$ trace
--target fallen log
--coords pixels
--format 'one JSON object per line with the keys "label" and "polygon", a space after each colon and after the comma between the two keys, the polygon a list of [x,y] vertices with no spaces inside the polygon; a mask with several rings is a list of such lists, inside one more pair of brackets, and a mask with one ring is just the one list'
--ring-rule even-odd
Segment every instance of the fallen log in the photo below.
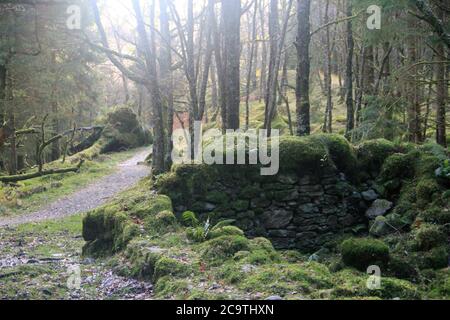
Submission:
{"label": "fallen log", "polygon": [[84,162],[84,160],[80,160],[80,161],[76,167],[65,168],[61,169],[51,169],[47,170],[39,171],[33,173],[17,175],[5,176],[0,176],[0,182],[5,183],[10,183],[27,180],[39,177],[56,174],[61,174],[73,172],[78,173],[82,165]]}

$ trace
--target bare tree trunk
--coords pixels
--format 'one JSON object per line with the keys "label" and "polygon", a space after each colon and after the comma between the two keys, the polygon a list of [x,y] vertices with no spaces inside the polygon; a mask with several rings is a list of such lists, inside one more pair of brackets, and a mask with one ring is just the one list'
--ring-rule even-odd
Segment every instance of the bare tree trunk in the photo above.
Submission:
{"label": "bare tree trunk", "polygon": [[222,2],[222,17],[224,41],[223,55],[225,67],[227,99],[226,103],[227,123],[226,129],[239,129],[240,123],[239,115],[240,97],[240,29],[241,7],[241,0],[228,0]]}
{"label": "bare tree trunk", "polygon": [[160,66],[162,82],[162,87],[165,103],[167,107],[167,140],[166,144],[167,146],[165,154],[165,162],[166,170],[170,170],[172,163],[171,157],[173,146],[172,138],[174,117],[174,107],[173,84],[173,79],[171,67],[172,67],[171,42],[170,23],[169,24],[168,5],[167,0],[159,0],[160,8],[160,23],[162,42],[160,53]]}
{"label": "bare tree trunk", "polygon": [[160,174],[166,170],[165,161],[165,143],[164,128],[162,106],[162,99],[159,81],[157,75],[156,52],[154,24],[155,20],[154,13],[154,2],[151,8],[150,26],[151,28],[151,42],[149,43],[148,37],[145,26],[140,5],[139,0],[133,0],[133,6],[136,16],[138,35],[139,33],[139,40],[143,48],[149,80],[147,86],[152,98],[152,116],[154,123],[154,132],[153,157],[152,166],[153,164],[153,174]]}
{"label": "bare tree trunk", "polygon": [[13,80],[10,74],[7,74],[6,99],[8,106],[8,123],[6,127],[7,133],[8,138],[9,136],[10,148],[9,171],[9,175],[17,175],[17,152],[16,121],[13,103]]}
{"label": "bare tree trunk", "polygon": [[[448,98],[448,87],[447,68],[446,64],[442,63],[438,63],[436,66],[436,79],[437,83],[436,90],[437,91],[436,102],[437,107],[436,112],[436,142],[442,146],[447,147],[446,124],[446,109]],[[436,50],[437,52],[436,59],[442,61],[446,61],[445,48],[443,43],[438,43]],[[445,19],[445,11],[441,8],[439,13],[439,17],[443,22]],[[440,1],[440,5],[444,5],[444,1]]]}
{"label": "bare tree trunk", "polygon": [[218,105],[218,96],[217,79],[216,73],[217,71],[215,62],[214,64],[214,59],[212,59],[211,66],[210,65],[211,70],[210,71],[211,91],[211,99],[212,109],[215,111],[217,109]]}
{"label": "bare tree trunk", "polygon": [[[225,65],[224,58],[225,60],[224,54],[222,51],[222,35],[219,29],[218,23],[215,17],[212,27],[215,58],[215,63],[217,71],[216,75],[217,75],[219,91],[220,103],[220,108],[222,123],[222,131],[225,132],[227,125],[227,101],[228,95],[226,83]],[[215,12],[215,7],[213,7],[213,8]],[[216,2],[213,0],[209,0],[211,1]]]}
{"label": "bare tree trunk", "polygon": [[[53,119],[52,123],[53,127],[53,131],[56,136],[60,130],[58,116],[59,118],[58,109],[58,104],[56,90],[57,92],[57,83],[56,65],[57,61],[56,57],[56,53],[54,50],[51,57],[53,66],[52,66],[54,73],[55,80],[54,81],[51,96],[51,108]],[[51,152],[51,160],[54,161],[60,158],[60,141],[56,140],[52,145]]]}
{"label": "bare tree trunk", "polygon": [[[328,27],[326,28],[325,51],[326,59],[325,82],[327,101],[325,118],[323,130],[330,133],[332,132],[332,80],[331,76],[332,76],[331,56],[330,33],[330,28]],[[324,22],[326,26],[329,21],[329,7],[330,1],[326,0],[325,11],[325,17]]]}
{"label": "bare tree trunk", "polygon": [[[274,118],[276,111],[276,104],[278,84],[278,76],[281,64],[281,60],[288,26],[291,8],[292,8],[293,0],[289,0],[286,10],[285,16],[283,19],[283,24],[280,36],[278,36],[278,31],[270,36],[276,36],[274,45],[276,45],[276,49],[274,53],[273,64],[272,68],[268,70],[270,70],[271,77],[270,78],[270,85],[268,88],[268,95],[266,107],[267,111],[267,116],[265,120],[265,127],[267,130],[269,136],[271,135],[271,131],[272,119]],[[278,13],[277,12],[276,16],[278,21]],[[277,20],[276,24],[279,25]],[[275,9],[278,11],[278,8]],[[278,30],[278,27],[275,28]],[[278,37],[280,38],[278,41]]]}
{"label": "bare tree trunk", "polygon": [[6,70],[7,70],[5,65],[0,65],[0,128],[2,128],[4,124],[5,116],[5,100],[4,102],[6,95],[6,74],[7,74]]}
{"label": "bare tree trunk", "polygon": [[265,40],[266,38],[265,10],[264,12],[265,5],[265,0],[261,0],[260,3],[260,7],[261,31],[262,48],[261,63],[261,68],[260,89],[259,102],[261,102],[266,96],[267,82],[267,44]]}
{"label": "bare tree trunk", "polygon": [[[267,129],[271,124],[271,110],[272,106],[271,104],[274,95],[276,97],[277,84],[279,71],[276,67],[276,61],[278,53],[279,40],[280,36],[279,23],[279,17],[278,0],[270,0],[269,3],[270,4],[269,13],[269,59],[268,80],[266,85],[265,108],[265,117],[264,128]],[[275,83],[275,92],[272,91],[274,87],[272,83]]]}
{"label": "bare tree trunk", "polygon": [[250,43],[249,60],[249,64],[247,72],[246,95],[246,102],[245,106],[246,110],[245,125],[245,129],[248,130],[249,126],[249,122],[250,114],[249,105],[251,86],[253,71],[253,65],[256,43],[256,37],[257,27],[256,29],[257,23],[256,23],[258,8],[258,0],[255,0],[254,6],[254,10],[252,22],[252,28],[250,37],[251,45]]}
{"label": "bare tree trunk", "polygon": [[[347,23],[347,47],[346,70],[345,83],[346,97],[345,101],[346,101],[347,114],[346,125],[346,136],[348,140],[350,138],[351,132],[354,128],[355,122],[354,115],[355,117],[354,111],[353,88],[353,60],[354,48],[353,29],[352,22],[350,19]],[[347,5],[346,10],[347,16],[352,16],[352,5],[351,0],[347,0]]]}
{"label": "bare tree trunk", "polygon": [[297,73],[296,98],[297,98],[296,110],[297,118],[297,135],[301,136],[310,134],[310,111],[309,88],[310,66],[309,48],[310,42],[310,0],[297,0],[297,11],[298,27],[296,44],[298,60]]}
{"label": "bare tree trunk", "polygon": [[201,81],[200,91],[199,98],[199,118],[201,121],[204,117],[206,112],[206,96],[209,78],[209,73],[211,69],[213,50],[212,37],[211,26],[215,17],[214,16],[214,3],[209,1],[208,6],[208,22],[206,25],[206,49],[202,76]]}

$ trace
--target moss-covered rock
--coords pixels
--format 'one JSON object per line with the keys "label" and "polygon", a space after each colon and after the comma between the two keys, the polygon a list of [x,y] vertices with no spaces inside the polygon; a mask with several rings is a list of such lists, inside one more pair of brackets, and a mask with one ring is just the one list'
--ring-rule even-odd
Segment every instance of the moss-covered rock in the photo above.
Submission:
{"label": "moss-covered rock", "polygon": [[366,173],[373,177],[377,177],[386,159],[393,154],[397,152],[398,148],[396,147],[394,143],[384,139],[379,139],[373,140],[366,141],[361,144],[357,147],[357,157],[360,163],[361,169]]}
{"label": "moss-covered rock", "polygon": [[183,263],[175,259],[167,257],[161,257],[155,264],[154,274],[153,277],[153,281],[157,282],[161,278],[165,276],[170,276],[173,278],[181,278],[186,277],[193,273],[193,269],[192,266],[186,263]]}
{"label": "moss-covered rock", "polygon": [[176,230],[179,226],[177,220],[175,216],[172,212],[168,210],[164,210],[156,214],[156,216],[151,216],[146,219],[146,229],[156,234],[160,234],[168,232],[172,232]]}
{"label": "moss-covered rock", "polygon": [[247,250],[249,247],[249,240],[242,236],[222,236],[208,241],[203,244],[202,257],[212,263],[220,263],[229,258],[231,258],[239,251]]}
{"label": "moss-covered rock", "polygon": [[377,265],[381,267],[387,265],[389,258],[389,248],[383,241],[367,238],[353,238],[344,241],[341,245],[341,251],[343,260],[346,265],[354,267],[364,272],[370,265]]}

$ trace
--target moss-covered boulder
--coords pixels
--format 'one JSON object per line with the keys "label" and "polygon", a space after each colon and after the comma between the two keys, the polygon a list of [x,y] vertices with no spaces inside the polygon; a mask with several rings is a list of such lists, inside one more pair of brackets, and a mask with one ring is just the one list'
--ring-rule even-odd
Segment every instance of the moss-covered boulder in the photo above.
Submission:
{"label": "moss-covered boulder", "polygon": [[143,181],[136,187],[124,193],[113,201],[106,205],[87,213],[83,221],[83,237],[86,243],[82,252],[86,255],[90,255],[95,256],[115,253],[125,249],[126,245],[133,239],[141,235],[157,235],[174,231],[178,228],[178,223],[174,215],[171,200],[167,197],[154,194],[146,191],[149,189],[147,181]]}
{"label": "moss-covered boulder", "polygon": [[389,258],[389,247],[382,241],[369,238],[353,238],[344,241],[341,245],[341,252],[343,261],[346,265],[354,267],[364,272],[370,265],[377,265],[381,267],[387,265]]}
{"label": "moss-covered boulder", "polygon": [[372,140],[366,141],[360,144],[357,148],[357,155],[360,165],[361,171],[366,174],[366,177],[370,177],[374,178],[378,176],[385,161],[388,157],[392,155],[398,151],[398,147],[393,143],[387,140],[383,139],[378,139],[376,140]]}

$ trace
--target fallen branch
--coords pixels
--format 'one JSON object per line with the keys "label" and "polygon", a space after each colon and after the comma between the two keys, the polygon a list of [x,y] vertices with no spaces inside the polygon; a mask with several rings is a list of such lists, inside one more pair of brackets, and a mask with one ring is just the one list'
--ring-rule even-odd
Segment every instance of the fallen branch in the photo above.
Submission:
{"label": "fallen branch", "polygon": [[5,176],[0,176],[0,182],[6,183],[10,183],[14,182],[23,181],[39,177],[50,175],[68,173],[73,172],[78,173],[81,168],[84,162],[84,160],[80,160],[80,161],[76,167],[65,168],[61,169],[51,169],[42,171],[38,171],[33,173],[19,175]]}

